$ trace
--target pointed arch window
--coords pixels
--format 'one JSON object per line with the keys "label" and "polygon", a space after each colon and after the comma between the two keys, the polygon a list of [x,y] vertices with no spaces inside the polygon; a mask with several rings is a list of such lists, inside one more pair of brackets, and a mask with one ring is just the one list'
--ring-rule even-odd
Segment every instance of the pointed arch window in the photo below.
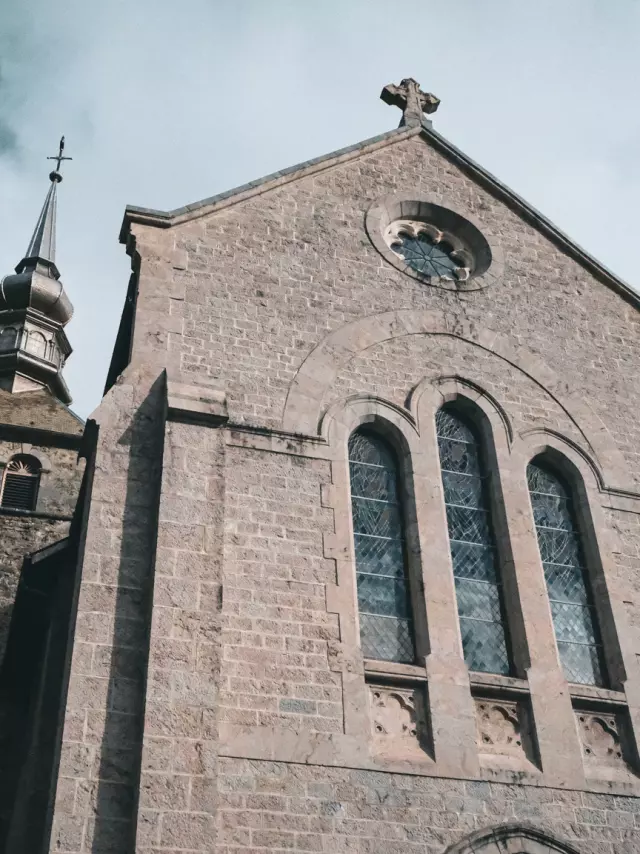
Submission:
{"label": "pointed arch window", "polygon": [[360,429],[351,434],[348,445],[360,629],[361,645],[365,658],[411,663],[415,660],[414,630],[404,537],[404,526],[398,461],[393,449],[382,437],[368,430]]}
{"label": "pointed arch window", "polygon": [[559,655],[567,681],[575,683],[603,685],[605,681],[602,646],[588,573],[585,565],[583,545],[575,513],[572,491],[564,479],[544,460],[536,459],[527,466],[527,477],[538,542],[552,614]]}
{"label": "pointed arch window", "polygon": [[443,408],[435,415],[442,479],[461,633],[465,661],[470,670],[508,675],[510,666],[499,563],[494,539],[490,505],[486,487],[487,479],[480,443],[474,426],[454,410]]}
{"label": "pointed arch window", "polygon": [[41,469],[40,462],[34,457],[30,455],[17,455],[12,458],[6,466],[2,483],[2,492],[0,498],[0,506],[6,508],[28,510],[35,510],[40,479]]}

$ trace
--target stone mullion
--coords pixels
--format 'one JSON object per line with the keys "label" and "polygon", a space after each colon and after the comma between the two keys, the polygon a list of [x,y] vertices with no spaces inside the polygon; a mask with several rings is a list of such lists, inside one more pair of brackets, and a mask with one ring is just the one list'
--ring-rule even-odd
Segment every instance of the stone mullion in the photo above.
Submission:
{"label": "stone mullion", "polygon": [[453,574],[435,428],[435,407],[432,412],[421,414],[422,431],[419,449],[412,458],[418,542],[422,559],[421,569],[429,647],[426,657],[430,718],[435,759],[439,768],[475,776],[479,771],[476,737],[475,709],[471,695],[468,670],[463,658]]}
{"label": "stone mullion", "polygon": [[577,490],[576,511],[592,589],[599,627],[602,638],[609,687],[625,693],[633,743],[630,753],[640,757],[640,675],[637,657],[624,606],[625,593],[621,587],[615,565],[611,555],[622,550],[614,531],[607,525],[598,494],[594,488],[588,486],[585,479],[583,489]]}
{"label": "stone mullion", "polygon": [[559,660],[551,611],[530,503],[526,478],[527,455],[516,450],[509,456],[498,446],[497,460],[505,518],[508,522],[508,542],[499,543],[503,556],[503,571],[507,612],[511,614],[513,652],[516,665],[527,677],[540,763],[547,779],[555,785],[584,786],[584,772],[570,691]]}

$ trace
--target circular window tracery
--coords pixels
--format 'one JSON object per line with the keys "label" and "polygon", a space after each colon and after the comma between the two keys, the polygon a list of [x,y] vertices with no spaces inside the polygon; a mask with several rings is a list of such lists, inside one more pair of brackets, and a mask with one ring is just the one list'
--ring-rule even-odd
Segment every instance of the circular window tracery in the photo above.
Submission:
{"label": "circular window tracery", "polygon": [[419,199],[402,195],[393,195],[375,202],[367,211],[365,223],[367,232],[374,246],[392,266],[425,284],[454,291],[469,291],[482,289],[502,277],[504,266],[502,252],[495,239],[490,239],[471,214],[460,212],[451,205],[444,207],[440,198]]}
{"label": "circular window tracery", "polygon": [[470,277],[474,266],[472,253],[464,247],[459,239],[429,223],[413,222],[406,220],[397,220],[390,225],[385,236],[389,247],[414,270],[421,274],[453,281],[465,281]]}

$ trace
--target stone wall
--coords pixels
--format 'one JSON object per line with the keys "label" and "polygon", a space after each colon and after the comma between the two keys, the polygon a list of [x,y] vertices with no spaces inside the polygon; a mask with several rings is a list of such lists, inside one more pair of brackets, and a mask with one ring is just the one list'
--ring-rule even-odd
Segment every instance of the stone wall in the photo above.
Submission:
{"label": "stone wall", "polygon": [[223,759],[220,764],[220,830],[218,851],[222,854],[284,850],[292,851],[382,854],[438,854],[476,830],[509,821],[535,825],[576,846],[580,854],[636,854],[640,849],[640,800],[566,790],[543,789],[474,781],[432,779],[406,775],[280,763]]}
{"label": "stone wall", "polygon": [[[132,225],[142,262],[133,356],[181,370],[185,377],[217,387],[228,396],[231,420],[279,428],[287,392],[303,360],[329,333],[354,320],[392,310],[441,310],[451,316],[453,324],[490,329],[508,336],[515,346],[524,345],[557,373],[574,393],[583,394],[602,418],[626,458],[635,481],[640,477],[637,425],[632,408],[618,403],[638,397],[638,311],[608,289],[535,229],[416,136],[388,146],[221,209],[168,230]],[[370,242],[364,227],[365,212],[373,202],[394,192],[438,199],[472,215],[504,253],[504,274],[485,290],[461,294],[425,285],[387,265]]]}
{"label": "stone wall", "polygon": [[335,583],[335,565],[323,556],[323,536],[332,530],[332,512],[319,504],[320,488],[331,480],[328,463],[230,447],[225,468],[227,524],[225,528],[223,661],[220,677],[220,720],[232,724],[274,726],[295,730],[306,729],[326,733],[343,732],[342,694],[339,674],[329,672],[326,641],[339,639],[337,616],[326,613],[325,585]]}
{"label": "stone wall", "polygon": [[38,518],[25,518],[1,515],[0,520],[0,540],[1,544],[0,567],[0,662],[3,657],[13,604],[19,579],[20,572],[25,556],[61,539],[68,534],[69,522]]}
{"label": "stone wall", "polygon": [[13,394],[0,390],[0,423],[21,426],[40,428],[46,430],[82,435],[85,423],[67,407],[59,402],[47,390],[29,391],[17,394]]}
{"label": "stone wall", "polygon": [[[0,391],[0,477],[9,458],[15,455],[33,453],[39,460],[42,467],[35,514],[16,513],[4,508],[0,511],[0,662],[3,655],[13,602],[24,557],[66,536],[69,529],[69,521],[74,512],[84,468],[83,464],[78,465],[77,450],[69,448],[69,440],[62,442],[62,447],[56,446],[55,432],[80,436],[83,431],[83,422],[45,390],[15,394]],[[46,445],[38,431],[47,431]]]}
{"label": "stone wall", "polygon": [[12,606],[24,557],[66,536],[76,503],[85,465],[77,463],[77,451],[52,447],[0,440],[0,459],[4,463],[16,454],[33,453],[45,462],[41,476],[35,514],[13,512],[9,509],[1,509],[0,518],[0,661],[3,654]]}

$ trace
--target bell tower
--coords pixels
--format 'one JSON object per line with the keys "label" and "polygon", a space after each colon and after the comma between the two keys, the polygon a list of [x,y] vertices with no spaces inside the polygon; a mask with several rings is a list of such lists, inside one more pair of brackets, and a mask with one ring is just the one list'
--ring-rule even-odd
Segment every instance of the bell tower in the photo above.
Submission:
{"label": "bell tower", "polygon": [[50,185],[39,217],[25,255],[15,268],[15,273],[0,280],[0,388],[15,394],[45,388],[64,405],[71,403],[71,396],[62,375],[63,367],[72,350],[64,330],[73,313],[73,307],[64,289],[55,260],[57,189],[62,180],[61,161],[72,159],[63,155],[64,137],[60,140],[59,153],[50,159],[56,160],[56,168],[49,174]]}

